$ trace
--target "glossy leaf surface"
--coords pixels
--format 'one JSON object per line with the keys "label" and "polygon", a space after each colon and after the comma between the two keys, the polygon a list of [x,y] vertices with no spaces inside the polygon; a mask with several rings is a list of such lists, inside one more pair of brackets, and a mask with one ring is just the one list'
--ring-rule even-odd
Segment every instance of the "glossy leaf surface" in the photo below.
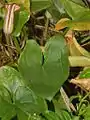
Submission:
{"label": "glossy leaf surface", "polygon": [[33,91],[31,89],[27,88],[23,81],[22,77],[21,76],[14,68],[6,66],[0,68],[0,116],[2,119],[3,120],[9,120],[15,116],[16,115],[17,115],[19,120],[28,120],[29,115],[31,114],[44,112],[48,109],[47,108],[45,101],[41,98],[35,95]]}

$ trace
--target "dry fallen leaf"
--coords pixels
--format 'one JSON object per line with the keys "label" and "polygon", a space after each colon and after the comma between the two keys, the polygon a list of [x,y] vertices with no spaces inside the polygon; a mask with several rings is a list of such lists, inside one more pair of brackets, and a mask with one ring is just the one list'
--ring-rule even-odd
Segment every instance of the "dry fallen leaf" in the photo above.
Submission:
{"label": "dry fallen leaf", "polygon": [[72,30],[69,30],[65,36],[66,40],[69,50],[71,56],[84,56],[90,58],[90,53],[81,46],[77,41],[74,35]]}
{"label": "dry fallen leaf", "polygon": [[90,78],[86,79],[87,78],[82,79],[76,78],[77,79],[73,79],[69,82],[72,83],[80,87],[85,91],[90,91]]}
{"label": "dry fallen leaf", "polygon": [[59,30],[63,29],[67,27],[71,30],[82,31],[90,30],[90,21],[88,20],[71,20],[67,18],[63,18],[61,19],[57,22],[55,26],[55,30]]}
{"label": "dry fallen leaf", "polygon": [[68,21],[69,21],[71,20],[67,18],[63,18],[61,19],[57,22],[55,26],[55,30],[60,30],[66,28],[64,27],[68,27]]}

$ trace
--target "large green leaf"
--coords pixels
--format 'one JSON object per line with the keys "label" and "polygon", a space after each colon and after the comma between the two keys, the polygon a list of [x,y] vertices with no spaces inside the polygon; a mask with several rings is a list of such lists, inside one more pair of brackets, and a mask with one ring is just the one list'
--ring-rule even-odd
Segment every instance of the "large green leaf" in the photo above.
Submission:
{"label": "large green leaf", "polygon": [[67,78],[68,76],[69,67],[68,60],[67,48],[63,37],[59,35],[55,36],[53,36],[53,37],[49,39],[45,46],[45,50],[44,54],[42,53],[40,48],[38,44],[33,40],[31,40],[27,41],[26,46],[21,55],[19,59],[19,69],[21,73],[27,82],[30,86],[31,89],[36,93],[42,97],[46,98],[50,100],[52,99],[52,98],[56,93]]}
{"label": "large green leaf", "polygon": [[2,89],[0,88],[1,91],[0,92],[1,96],[0,94],[0,116],[2,119],[3,120],[9,120],[15,116],[16,114],[18,118],[18,120],[28,120],[29,116],[35,114],[33,113],[39,114],[46,111],[47,109],[47,107],[45,101],[41,98],[36,96],[29,88],[25,87],[20,87],[18,88],[14,97],[14,100],[12,104],[12,102],[9,97],[11,97],[8,95],[10,95],[7,90],[5,90],[2,86]]}
{"label": "large green leaf", "polygon": [[9,120],[16,115],[18,116],[19,120],[28,120],[29,115],[35,113],[35,112],[38,113],[44,112],[48,109],[47,108],[45,101],[41,98],[35,95],[33,91],[29,88],[25,87],[25,85],[21,76],[18,71],[17,71],[13,68],[8,66],[4,66],[0,68],[0,116],[2,119],[3,120]]}
{"label": "large green leaf", "polygon": [[4,66],[0,68],[0,115],[2,118],[2,120],[9,120],[16,115],[15,108],[12,102],[13,101],[13,97],[17,88],[20,86],[24,85],[23,80],[22,82],[22,78],[18,72],[13,68],[6,66]]}
{"label": "large green leaf", "polygon": [[48,8],[51,4],[51,0],[32,0],[31,8],[32,12],[36,12],[41,10],[44,9]]}

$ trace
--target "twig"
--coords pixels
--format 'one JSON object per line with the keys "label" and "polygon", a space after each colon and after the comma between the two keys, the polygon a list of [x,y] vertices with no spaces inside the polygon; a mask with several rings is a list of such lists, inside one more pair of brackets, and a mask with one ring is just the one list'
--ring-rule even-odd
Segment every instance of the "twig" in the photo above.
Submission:
{"label": "twig", "polygon": [[[35,25],[35,28],[43,30],[45,29],[45,26],[37,25]],[[60,31],[56,31],[56,30],[49,27],[48,26],[48,30],[54,32],[59,33],[63,33]]]}
{"label": "twig", "polygon": [[[62,97],[66,105],[66,106],[69,112],[71,112],[71,109],[76,112],[76,110],[73,104],[70,102],[70,99],[68,97],[66,93],[64,90],[63,87],[61,87],[60,92]],[[70,108],[71,108],[71,109]]]}
{"label": "twig", "polygon": [[48,29],[49,19],[47,18],[45,26],[45,30],[43,34],[44,40],[46,40],[47,36]]}
{"label": "twig", "polygon": [[[7,46],[10,46],[10,36],[5,34]],[[12,53],[12,49],[11,51],[10,47],[7,47],[9,54],[9,58],[10,56],[11,61],[13,61]]]}
{"label": "twig", "polygon": [[44,16],[42,16],[38,17],[35,19],[40,20],[44,19]]}

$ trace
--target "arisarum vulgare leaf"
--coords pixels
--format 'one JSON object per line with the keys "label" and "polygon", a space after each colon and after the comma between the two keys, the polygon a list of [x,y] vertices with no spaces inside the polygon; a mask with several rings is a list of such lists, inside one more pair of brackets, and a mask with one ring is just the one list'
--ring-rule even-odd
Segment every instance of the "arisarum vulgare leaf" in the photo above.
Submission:
{"label": "arisarum vulgare leaf", "polygon": [[[43,54],[38,44],[33,40],[28,40],[26,44],[26,46],[21,55],[19,59],[19,69],[22,75],[25,79],[25,80],[29,85],[32,90],[37,94],[40,96],[49,100],[51,100],[56,93],[59,89],[62,84],[64,83],[68,76],[69,68],[68,55],[67,51],[67,47],[64,39],[63,36],[59,35],[58,35],[51,37],[48,41],[45,46],[45,50]],[[43,59],[44,57],[44,61]]]}

